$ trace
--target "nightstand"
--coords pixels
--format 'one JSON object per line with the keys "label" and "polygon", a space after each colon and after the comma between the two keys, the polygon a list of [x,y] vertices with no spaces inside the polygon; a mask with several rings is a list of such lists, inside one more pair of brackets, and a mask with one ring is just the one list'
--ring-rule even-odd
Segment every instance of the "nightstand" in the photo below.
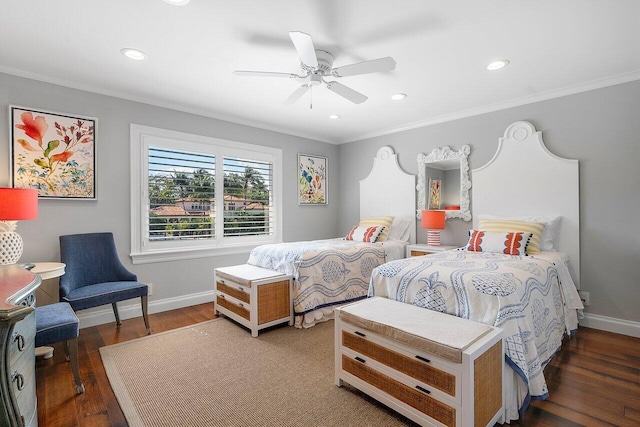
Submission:
{"label": "nightstand", "polygon": [[413,245],[408,245],[406,248],[406,257],[421,256],[458,248],[460,246],[450,245],[446,245],[432,246],[425,244],[415,244]]}

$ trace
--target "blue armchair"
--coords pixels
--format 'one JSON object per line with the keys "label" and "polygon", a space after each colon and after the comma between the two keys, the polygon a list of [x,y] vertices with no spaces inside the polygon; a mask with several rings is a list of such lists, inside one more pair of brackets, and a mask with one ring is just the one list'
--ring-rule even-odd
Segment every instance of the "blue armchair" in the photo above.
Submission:
{"label": "blue armchair", "polygon": [[149,335],[151,332],[148,319],[148,286],[137,281],[137,276],[126,269],[119,260],[112,232],[104,233],[95,233],[68,235],[60,236],[60,252],[61,262],[66,264],[65,273],[60,279],[60,300],[68,302],[75,311],[108,304],[112,304],[117,326],[121,324],[116,302],[141,297],[143,319]]}

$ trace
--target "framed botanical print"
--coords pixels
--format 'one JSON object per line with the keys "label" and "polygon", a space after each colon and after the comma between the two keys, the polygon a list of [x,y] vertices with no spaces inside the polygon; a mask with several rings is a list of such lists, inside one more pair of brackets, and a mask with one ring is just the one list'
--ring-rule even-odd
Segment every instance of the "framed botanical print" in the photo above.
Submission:
{"label": "framed botanical print", "polygon": [[441,201],[441,180],[437,179],[429,178],[429,195],[428,208],[426,209],[432,210],[436,210],[440,209]]}
{"label": "framed botanical print", "polygon": [[328,205],[328,178],[327,174],[328,158],[314,155],[298,154],[298,201],[299,205]]}
{"label": "framed botanical print", "polygon": [[37,189],[40,198],[61,199],[96,199],[96,156],[95,143],[97,119],[93,118],[39,110],[14,106],[10,106],[11,181],[12,187]]}

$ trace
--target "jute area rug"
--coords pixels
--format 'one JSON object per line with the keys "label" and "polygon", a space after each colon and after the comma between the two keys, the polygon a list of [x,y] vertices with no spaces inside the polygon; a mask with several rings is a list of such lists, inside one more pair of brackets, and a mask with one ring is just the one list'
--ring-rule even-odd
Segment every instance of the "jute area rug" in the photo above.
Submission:
{"label": "jute area rug", "polygon": [[227,319],[221,318],[195,325],[101,348],[100,353],[112,388],[130,426],[368,426],[384,427],[414,425],[410,421],[349,386],[337,387],[334,383],[334,323],[330,321],[302,330],[286,326],[260,332],[259,338],[252,338],[249,332]]}

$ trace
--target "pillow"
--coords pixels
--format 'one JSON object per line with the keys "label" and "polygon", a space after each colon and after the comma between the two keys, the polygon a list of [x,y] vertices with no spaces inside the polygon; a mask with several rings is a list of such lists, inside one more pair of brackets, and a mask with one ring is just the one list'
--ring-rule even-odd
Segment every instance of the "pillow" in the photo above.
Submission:
{"label": "pillow", "polygon": [[375,243],[379,237],[384,228],[380,226],[368,227],[364,227],[356,226],[351,229],[351,231],[346,235],[345,240],[360,241],[362,242]]}
{"label": "pillow", "polygon": [[544,227],[544,223],[535,222],[517,221],[498,219],[480,219],[478,226],[479,230],[494,232],[527,232],[532,234],[530,243],[526,251],[531,254],[540,252],[540,243],[542,234]]}
{"label": "pillow", "polygon": [[532,237],[532,233],[526,232],[493,232],[478,230],[470,230],[469,235],[469,241],[465,248],[467,251],[486,252],[501,253],[511,255],[518,255],[527,256],[527,249]]}
{"label": "pillow", "polygon": [[560,221],[562,217],[560,216],[527,216],[507,217],[503,217],[492,215],[480,215],[478,220],[486,219],[533,222],[539,222],[545,224],[544,229],[541,237],[540,248],[541,251],[556,251],[554,244],[554,242],[559,232]]}
{"label": "pillow", "polygon": [[388,233],[394,218],[393,216],[380,216],[378,217],[371,217],[365,218],[360,220],[359,226],[364,227],[380,226],[384,227],[384,228],[381,234],[378,238],[378,241],[383,241],[387,240]]}
{"label": "pillow", "polygon": [[411,219],[395,217],[393,220],[387,236],[387,240],[393,240],[403,242],[408,242],[410,238],[411,233],[410,226],[413,224]]}

